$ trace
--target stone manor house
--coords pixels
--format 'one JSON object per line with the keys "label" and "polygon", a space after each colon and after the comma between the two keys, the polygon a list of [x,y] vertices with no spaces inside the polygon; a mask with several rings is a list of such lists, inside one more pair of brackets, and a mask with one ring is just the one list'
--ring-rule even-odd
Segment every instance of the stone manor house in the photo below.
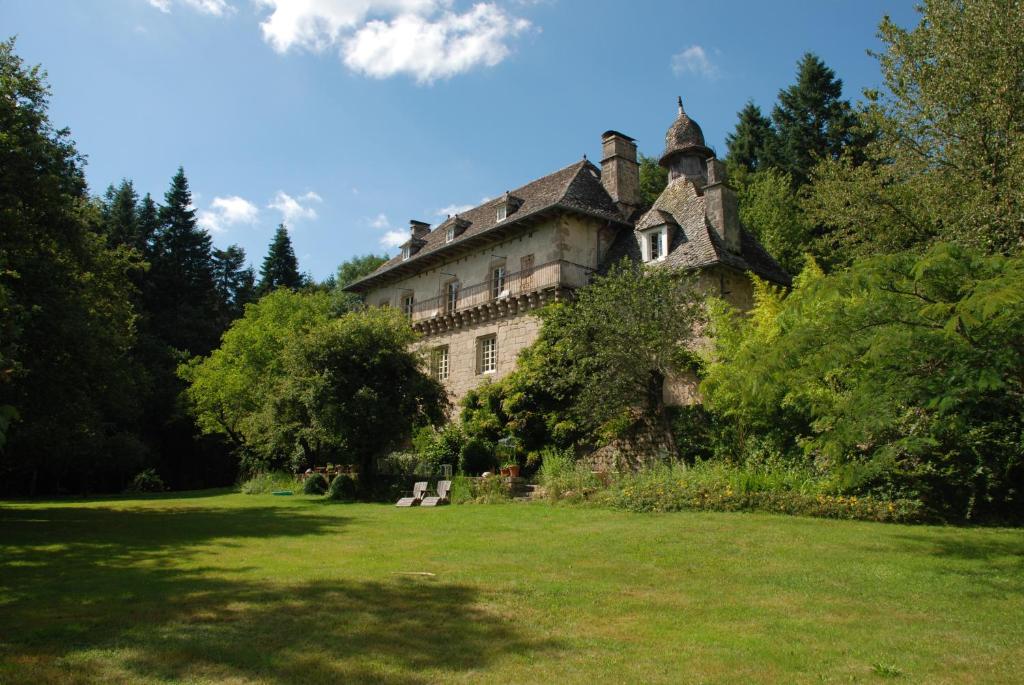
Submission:
{"label": "stone manor house", "polygon": [[[601,168],[584,159],[433,226],[411,220],[409,238],[398,255],[346,289],[362,296],[366,305],[399,307],[422,336],[419,346],[428,352],[432,371],[457,402],[472,388],[490,379],[499,379],[514,368],[518,353],[536,339],[541,322],[531,311],[548,302],[570,297],[573,290],[587,285],[594,273],[626,256],[666,268],[697,270],[699,287],[744,309],[752,306],[751,272],[776,284],[789,285],[791,278],[739,222],[736,194],[726,183],[725,166],[706,145],[700,126],[685,114],[680,98],[677,117],[668,130],[660,165],[668,169],[668,185],[650,209],[642,212],[636,144],[632,138],[611,129],[603,134]],[[669,403],[687,402],[692,386],[679,382],[665,384]]]}

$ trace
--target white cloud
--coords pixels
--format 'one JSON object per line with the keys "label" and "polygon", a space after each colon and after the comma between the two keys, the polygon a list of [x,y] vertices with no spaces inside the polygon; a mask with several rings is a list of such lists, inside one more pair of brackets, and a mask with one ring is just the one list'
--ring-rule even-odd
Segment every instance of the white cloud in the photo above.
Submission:
{"label": "white cloud", "polygon": [[[235,12],[235,7],[231,5],[225,0],[177,0],[181,3],[199,12],[216,16],[224,16]],[[148,0],[149,4],[160,11],[169,14],[171,10],[172,0]]]}
{"label": "white cloud", "polygon": [[239,196],[230,196],[228,197],[215,197],[211,203],[209,208],[198,212],[197,221],[199,226],[213,233],[223,232],[230,226],[238,224],[251,224],[255,222],[258,216],[259,210],[254,204]]}
{"label": "white cloud", "polygon": [[400,246],[406,242],[409,238],[408,234],[404,231],[395,229],[387,231],[380,239],[380,244],[387,248],[394,248]]}
{"label": "white cloud", "polygon": [[476,206],[472,204],[458,205],[453,204],[437,210],[436,212],[436,216],[441,217],[450,216],[462,213],[471,209]]}
{"label": "white cloud", "polygon": [[695,74],[710,80],[716,79],[720,73],[718,67],[712,63],[705,49],[699,45],[693,45],[671,57],[671,69],[677,76],[689,73]]}
{"label": "white cloud", "polygon": [[278,191],[267,207],[279,211],[282,215],[283,223],[290,224],[300,220],[315,220],[318,216],[317,212],[310,204],[314,202],[322,202],[322,198],[317,193],[310,191],[302,195],[294,197],[283,191]]}
{"label": "white cloud", "polygon": [[469,71],[478,66],[494,67],[511,53],[506,41],[530,27],[528,21],[512,17],[494,4],[479,3],[464,14],[445,12],[435,18],[411,14],[399,15],[389,22],[370,21],[343,44],[343,58],[346,65],[354,71],[376,78],[385,78],[400,74],[412,75],[418,83],[428,83]]}
{"label": "white cloud", "polygon": [[370,226],[377,229],[387,229],[391,227],[390,222],[388,218],[385,214],[381,213],[376,216],[375,218],[370,221]]}
{"label": "white cloud", "polygon": [[263,38],[278,52],[283,53],[295,48],[323,51],[329,48],[338,49],[346,66],[355,72],[377,78],[385,78],[401,74],[412,76],[420,83],[429,83],[483,66],[494,67],[511,53],[507,42],[530,27],[528,20],[514,17],[492,2],[478,2],[463,14],[451,11],[451,0],[257,0],[272,12],[261,24]]}

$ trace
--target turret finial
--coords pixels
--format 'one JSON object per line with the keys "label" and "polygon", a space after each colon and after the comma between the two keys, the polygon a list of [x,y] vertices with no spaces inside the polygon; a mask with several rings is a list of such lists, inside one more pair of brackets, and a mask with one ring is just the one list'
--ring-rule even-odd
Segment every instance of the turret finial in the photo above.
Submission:
{"label": "turret finial", "polygon": [[681,96],[677,96],[678,110],[679,114],[683,114],[684,112]]}

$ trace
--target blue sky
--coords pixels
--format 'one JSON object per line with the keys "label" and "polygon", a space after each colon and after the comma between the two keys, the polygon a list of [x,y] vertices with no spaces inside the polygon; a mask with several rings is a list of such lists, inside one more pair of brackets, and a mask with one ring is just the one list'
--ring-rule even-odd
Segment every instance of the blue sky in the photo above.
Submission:
{"label": "blue sky", "polygon": [[601,132],[613,128],[635,137],[642,153],[658,155],[679,94],[720,155],[740,109],[749,98],[769,111],[779,90],[793,82],[796,62],[806,50],[816,53],[843,78],[845,95],[856,101],[864,87],[879,86],[878,66],[865,50],[879,48],[876,27],[885,13],[906,27],[917,21],[911,2],[829,1],[738,2],[567,0],[92,0],[4,0],[0,5],[0,35],[17,34],[19,55],[47,69],[52,87],[51,118],[69,129],[88,160],[87,174],[93,193],[126,176],[160,201],[178,164],[186,168],[197,208],[217,245],[240,244],[257,267],[279,221],[288,223],[302,270],[322,279],[352,255],[389,251],[414,217],[435,224],[454,208],[474,204],[588,156],[599,162]]}

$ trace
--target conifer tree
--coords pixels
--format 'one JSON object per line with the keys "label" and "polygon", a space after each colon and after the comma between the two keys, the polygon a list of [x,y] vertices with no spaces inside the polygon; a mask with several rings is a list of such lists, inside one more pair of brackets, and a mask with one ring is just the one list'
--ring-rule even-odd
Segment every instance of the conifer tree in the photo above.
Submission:
{"label": "conifer tree", "polygon": [[244,249],[237,245],[231,245],[224,250],[214,249],[213,257],[214,280],[218,295],[222,328],[226,329],[231,322],[242,315],[245,305],[253,300],[253,271],[245,266],[246,256]]}
{"label": "conifer tree", "polygon": [[299,272],[297,260],[285,224],[280,224],[276,231],[260,270],[259,293],[264,294],[281,287],[297,290],[305,285],[305,280]]}
{"label": "conifer tree", "polygon": [[184,169],[179,167],[165,196],[165,205],[159,209],[159,225],[155,234],[150,258],[151,268],[147,289],[148,295],[147,308],[153,320],[154,333],[169,346],[195,354],[206,354],[215,346],[220,334],[217,313],[217,295],[213,277],[212,243],[209,234],[198,226]]}
{"label": "conifer tree", "polygon": [[811,169],[819,159],[836,159],[850,145],[862,147],[864,143],[853,132],[857,119],[848,101],[842,99],[842,80],[814,54],[807,52],[798,64],[796,83],[780,92],[772,116],[778,139],[778,160],[772,165],[791,175],[795,187],[803,186],[807,182]]}
{"label": "conifer tree", "polygon": [[738,114],[739,119],[733,133],[726,135],[728,150],[726,159],[732,169],[737,170],[741,168],[753,172],[771,165],[774,161],[776,138],[770,119],[762,114],[761,109],[750,100]]}
{"label": "conifer tree", "polygon": [[124,178],[117,188],[112,185],[107,188],[102,206],[102,216],[108,243],[111,247],[123,245],[134,248],[138,248],[138,196],[131,181]]}
{"label": "conifer tree", "polygon": [[160,225],[159,209],[148,192],[143,198],[139,206],[137,214],[137,249],[148,258],[152,255],[153,242]]}

